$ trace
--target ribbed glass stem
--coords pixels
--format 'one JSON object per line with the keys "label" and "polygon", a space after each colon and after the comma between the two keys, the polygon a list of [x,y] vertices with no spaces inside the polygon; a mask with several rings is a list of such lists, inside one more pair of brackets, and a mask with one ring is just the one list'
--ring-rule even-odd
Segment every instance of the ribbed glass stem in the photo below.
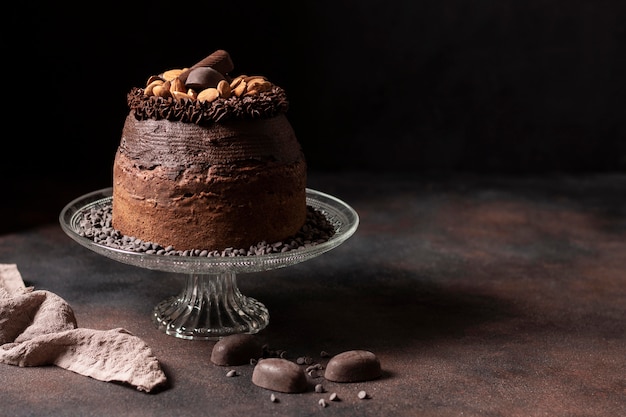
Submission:
{"label": "ribbed glass stem", "polygon": [[225,273],[221,274],[189,274],[182,292],[177,296],[171,297],[163,301],[156,306],[153,313],[153,323],[167,334],[185,339],[202,340],[215,340],[227,335],[241,333],[256,333],[266,327],[269,322],[269,314],[267,308],[261,303],[254,299],[242,295],[237,286],[235,273]]}

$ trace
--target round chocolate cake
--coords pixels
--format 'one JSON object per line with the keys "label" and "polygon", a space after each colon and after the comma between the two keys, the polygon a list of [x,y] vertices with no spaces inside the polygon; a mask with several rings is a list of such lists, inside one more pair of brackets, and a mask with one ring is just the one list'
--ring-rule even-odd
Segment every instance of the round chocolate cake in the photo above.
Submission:
{"label": "round chocolate cake", "polygon": [[219,50],[191,67],[166,71],[149,79],[144,88],[133,88],[128,95],[129,114],[126,119],[113,167],[112,226],[125,235],[179,249],[205,249],[244,248],[262,241],[277,242],[295,234],[306,221],[306,162],[300,145],[286,115],[288,103],[284,90],[262,76],[232,76],[233,64],[227,51]]}

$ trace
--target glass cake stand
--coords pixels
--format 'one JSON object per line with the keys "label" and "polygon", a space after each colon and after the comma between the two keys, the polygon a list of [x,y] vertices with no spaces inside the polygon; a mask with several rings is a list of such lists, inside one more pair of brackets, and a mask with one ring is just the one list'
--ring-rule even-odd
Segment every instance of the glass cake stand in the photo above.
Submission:
{"label": "glass cake stand", "polygon": [[160,302],[153,310],[152,320],[156,327],[165,333],[180,338],[194,340],[216,340],[227,335],[241,333],[257,333],[269,324],[269,310],[260,302],[241,293],[236,282],[236,274],[264,271],[290,266],[316,257],[338,246],[355,233],[360,219],[355,210],[344,202],[330,195],[310,189],[305,190],[307,205],[323,213],[335,229],[334,235],[327,241],[299,249],[293,249],[286,252],[252,256],[220,257],[175,256],[140,253],[111,247],[94,241],[81,235],[80,221],[84,212],[110,205],[112,201],[112,188],[105,188],[84,195],[72,201],[64,207],[59,216],[60,225],[66,234],[81,245],[99,254],[123,263],[143,268],[181,274],[187,278],[181,292]]}

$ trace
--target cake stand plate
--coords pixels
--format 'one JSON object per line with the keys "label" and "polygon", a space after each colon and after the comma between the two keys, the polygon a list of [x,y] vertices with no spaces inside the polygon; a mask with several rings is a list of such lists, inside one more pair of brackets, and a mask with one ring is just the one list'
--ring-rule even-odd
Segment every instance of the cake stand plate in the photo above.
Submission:
{"label": "cake stand plate", "polygon": [[81,235],[82,228],[80,221],[84,212],[112,205],[112,188],[105,188],[78,197],[65,206],[59,216],[60,225],[67,235],[81,245],[99,254],[120,262],[142,268],[182,274],[185,278],[185,284],[181,292],[160,302],[153,310],[152,320],[156,327],[165,333],[180,338],[194,340],[215,340],[228,335],[242,333],[254,334],[265,328],[269,322],[269,313],[265,305],[255,299],[242,294],[237,285],[237,274],[265,271],[290,266],[316,257],[338,246],[355,233],[360,219],[355,210],[344,202],[330,195],[307,188],[306,193],[307,205],[321,212],[334,227],[335,234],[325,242],[281,253],[249,256],[219,257],[177,256],[140,253],[111,247],[94,241]]}

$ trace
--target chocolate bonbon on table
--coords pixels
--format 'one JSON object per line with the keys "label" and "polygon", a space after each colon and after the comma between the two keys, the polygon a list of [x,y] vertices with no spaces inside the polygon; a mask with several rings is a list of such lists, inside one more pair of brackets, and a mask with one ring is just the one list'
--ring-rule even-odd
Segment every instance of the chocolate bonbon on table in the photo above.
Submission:
{"label": "chocolate bonbon on table", "polygon": [[374,353],[364,350],[350,350],[338,354],[332,357],[327,364],[324,376],[327,380],[335,382],[356,382],[372,380],[380,377],[382,373],[380,362]]}
{"label": "chocolate bonbon on table", "polygon": [[248,364],[252,360],[262,357],[263,353],[263,346],[256,336],[249,334],[234,334],[225,337],[216,342],[212,350],[211,357],[211,362],[220,366],[231,366]]}
{"label": "chocolate bonbon on table", "polygon": [[270,390],[287,393],[298,393],[306,391],[308,386],[308,382],[306,376],[302,367],[295,363],[286,359],[278,358],[266,358],[259,361],[255,366],[252,377],[252,382],[256,385]]}

